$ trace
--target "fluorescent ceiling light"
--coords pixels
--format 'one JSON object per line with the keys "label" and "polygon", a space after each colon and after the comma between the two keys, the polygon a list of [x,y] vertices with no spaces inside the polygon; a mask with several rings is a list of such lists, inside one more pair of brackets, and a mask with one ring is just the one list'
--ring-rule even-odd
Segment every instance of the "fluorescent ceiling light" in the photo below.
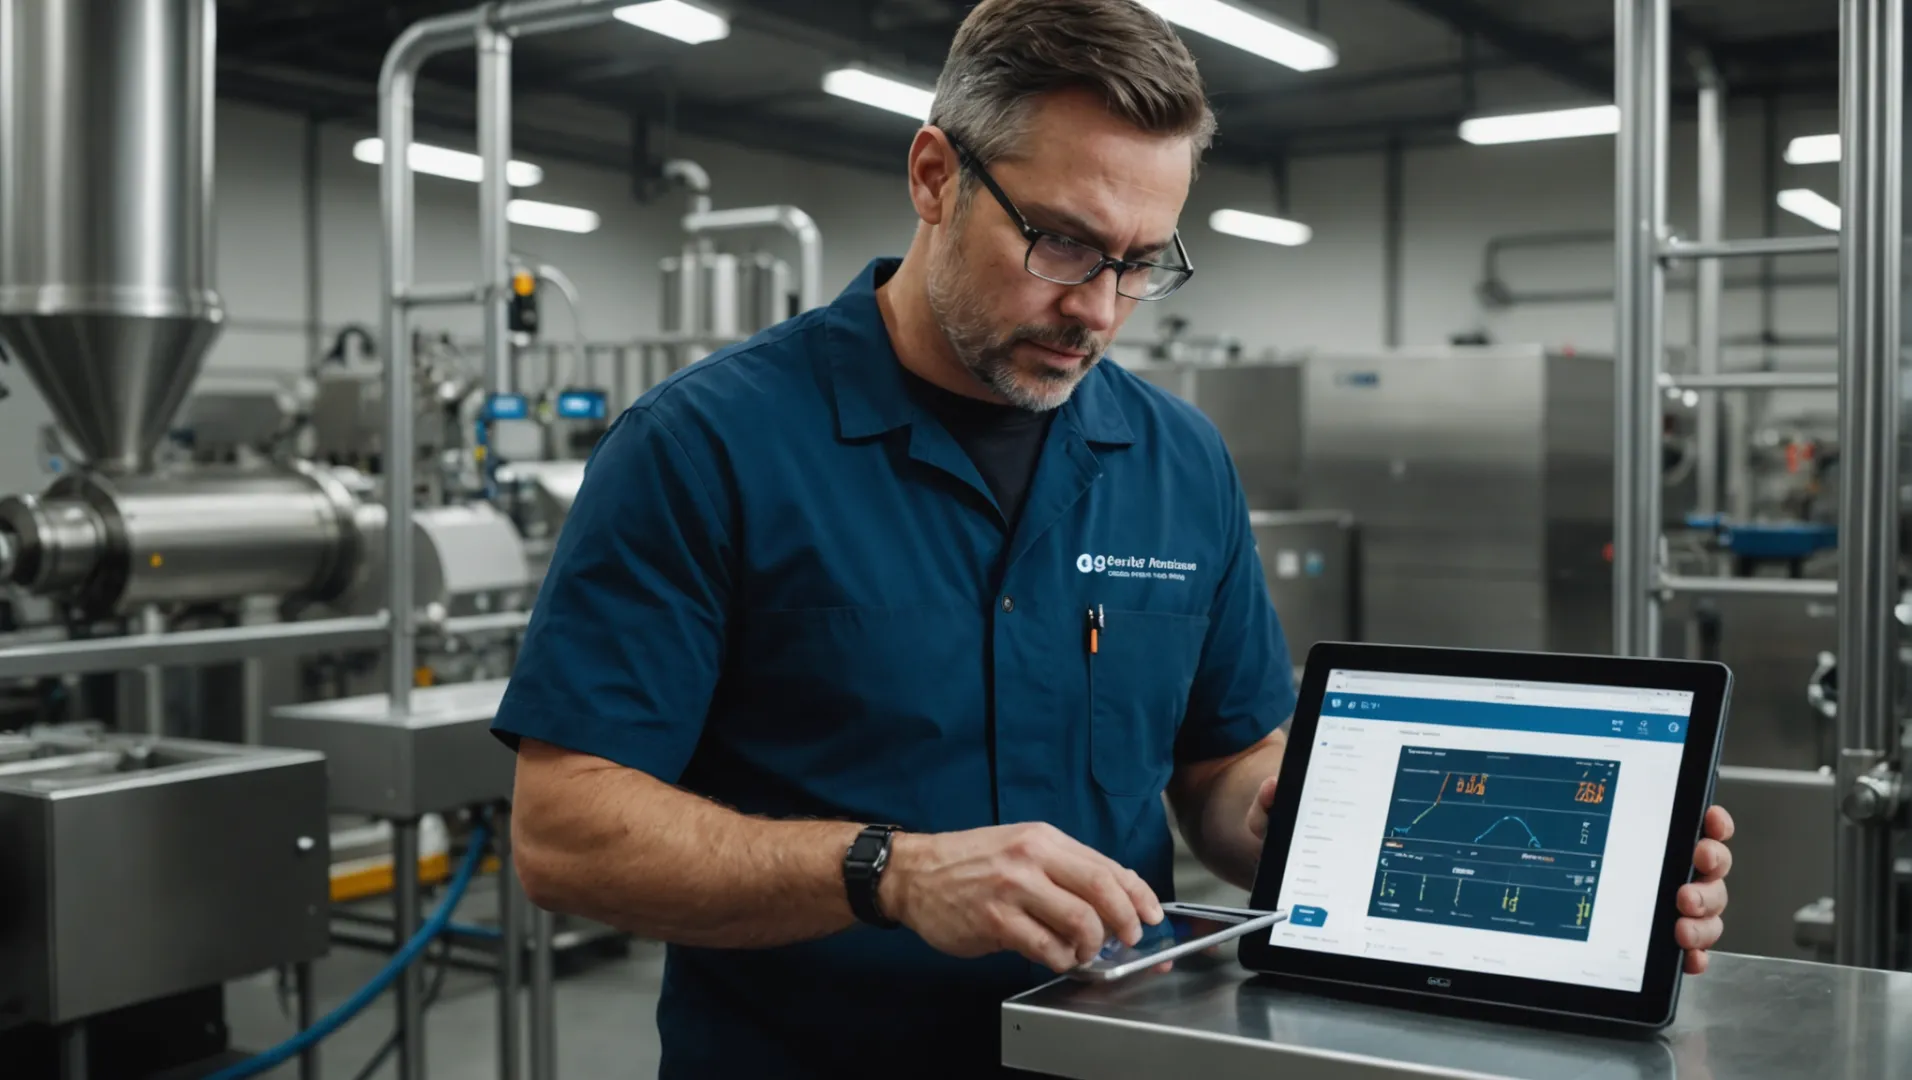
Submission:
{"label": "fluorescent ceiling light", "polygon": [[623,22],[693,45],[719,40],[729,36],[729,22],[724,16],[680,0],[651,0],[617,8],[613,12],[614,17]]}
{"label": "fluorescent ceiling light", "polygon": [[[483,174],[483,161],[478,155],[421,143],[412,143],[409,156],[412,169],[417,172],[471,182],[479,182]],[[507,163],[506,174],[508,182],[515,187],[533,186],[541,182],[544,173],[540,167],[530,163],[514,160]],[[357,161],[380,165],[384,159],[382,140],[376,137],[360,139],[353,147],[353,156]]]}
{"label": "fluorescent ceiling light", "polygon": [[1838,232],[1842,224],[1842,212],[1839,206],[1813,190],[1807,189],[1790,189],[1780,191],[1777,196],[1778,205],[1783,209],[1807,220],[1829,231]]}
{"label": "fluorescent ceiling light", "polygon": [[1841,138],[1838,133],[1797,137],[1790,142],[1784,154],[1784,160],[1788,163],[1797,165],[1831,163],[1840,161],[1841,155]]}
{"label": "fluorescent ceiling light", "polygon": [[1305,224],[1281,218],[1231,209],[1214,211],[1209,220],[1209,225],[1214,231],[1243,238],[1287,246],[1298,246],[1308,243],[1312,237],[1312,228]]}
{"label": "fluorescent ceiling light", "polygon": [[1265,13],[1248,10],[1220,0],[1141,0],[1142,4],[1168,21],[1298,71],[1313,71],[1333,67],[1338,63],[1338,50],[1329,39]]}
{"label": "fluorescent ceiling light", "polygon": [[1465,141],[1479,145],[1488,145],[1587,136],[1616,134],[1620,129],[1621,119],[1618,107],[1612,104],[1509,115],[1471,118],[1461,123],[1459,135]]}
{"label": "fluorescent ceiling light", "polygon": [[508,202],[506,216],[512,224],[576,233],[589,233],[598,229],[600,222],[599,214],[587,209],[531,200],[513,199]]}
{"label": "fluorescent ceiling light", "polygon": [[895,112],[922,121],[927,121],[934,99],[933,91],[857,68],[843,68],[828,72],[824,77],[823,88],[827,93],[871,106]]}

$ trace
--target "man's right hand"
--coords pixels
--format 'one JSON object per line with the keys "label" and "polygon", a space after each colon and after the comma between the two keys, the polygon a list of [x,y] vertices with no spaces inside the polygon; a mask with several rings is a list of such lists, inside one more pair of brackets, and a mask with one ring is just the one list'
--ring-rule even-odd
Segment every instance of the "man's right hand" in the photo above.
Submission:
{"label": "man's right hand", "polygon": [[938,951],[966,959],[1009,949],[1060,973],[1093,959],[1111,934],[1132,945],[1140,939],[1143,923],[1158,924],[1164,916],[1155,894],[1139,875],[1044,823],[1027,823],[940,834],[895,834],[888,868],[880,881],[878,900],[887,916],[911,928]]}

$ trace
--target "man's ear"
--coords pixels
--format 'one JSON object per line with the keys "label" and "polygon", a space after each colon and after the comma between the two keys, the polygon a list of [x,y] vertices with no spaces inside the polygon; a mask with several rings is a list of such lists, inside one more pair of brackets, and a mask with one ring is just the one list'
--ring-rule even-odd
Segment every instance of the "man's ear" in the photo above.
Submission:
{"label": "man's ear", "polygon": [[921,220],[926,224],[938,225],[947,220],[953,208],[960,163],[957,155],[947,136],[935,126],[924,126],[915,135],[908,155],[908,174],[911,200]]}

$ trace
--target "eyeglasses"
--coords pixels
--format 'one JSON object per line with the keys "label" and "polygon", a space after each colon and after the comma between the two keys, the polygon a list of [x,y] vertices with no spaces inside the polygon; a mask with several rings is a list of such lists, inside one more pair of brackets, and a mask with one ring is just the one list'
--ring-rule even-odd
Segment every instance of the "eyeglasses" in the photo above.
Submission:
{"label": "eyeglasses", "polygon": [[1157,301],[1171,295],[1190,279],[1194,271],[1178,231],[1171,237],[1178,265],[1115,258],[1068,236],[1031,226],[975,155],[951,137],[950,141],[964,167],[972,169],[1029,243],[1025,256],[1025,269],[1034,276],[1058,284],[1070,286],[1085,284],[1098,276],[1105,268],[1114,268],[1118,295],[1141,301]]}

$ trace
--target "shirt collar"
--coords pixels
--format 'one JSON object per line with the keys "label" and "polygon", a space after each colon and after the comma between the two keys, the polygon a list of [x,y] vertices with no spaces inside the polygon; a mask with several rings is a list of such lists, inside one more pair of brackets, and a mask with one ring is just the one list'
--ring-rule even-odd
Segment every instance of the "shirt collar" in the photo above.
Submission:
{"label": "shirt collar", "polygon": [[[871,262],[831,305],[826,315],[831,353],[831,374],[839,437],[847,439],[870,438],[910,424],[920,416],[920,409],[909,393],[902,366],[889,337],[876,296],[876,289],[894,274],[901,260],[881,257]],[[1114,445],[1132,445],[1134,437],[1113,385],[1116,374],[1105,369],[1114,362],[1105,358],[1086,375],[1062,410],[1087,441]]]}

